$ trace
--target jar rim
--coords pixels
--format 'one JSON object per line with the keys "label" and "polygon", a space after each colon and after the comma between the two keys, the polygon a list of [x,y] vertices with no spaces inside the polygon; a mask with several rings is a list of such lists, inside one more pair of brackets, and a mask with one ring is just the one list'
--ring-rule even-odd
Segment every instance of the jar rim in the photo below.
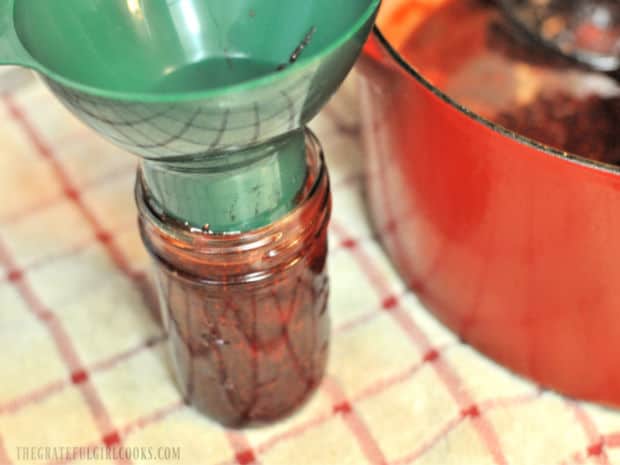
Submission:
{"label": "jar rim", "polygon": [[[309,168],[307,184],[300,193],[301,197],[298,202],[286,215],[272,223],[247,232],[217,233],[210,231],[199,230],[172,218],[164,217],[154,210],[146,198],[146,188],[139,168],[135,186],[135,197],[138,208],[140,221],[152,226],[162,240],[174,244],[175,248],[199,255],[222,254],[226,255],[255,250],[284,241],[286,236],[294,231],[298,235],[304,235],[313,226],[303,227],[300,219],[314,203],[324,203],[319,191],[328,190],[329,180],[321,145],[317,137],[310,129],[305,128],[306,150]],[[323,189],[323,185],[327,185],[327,189]]]}

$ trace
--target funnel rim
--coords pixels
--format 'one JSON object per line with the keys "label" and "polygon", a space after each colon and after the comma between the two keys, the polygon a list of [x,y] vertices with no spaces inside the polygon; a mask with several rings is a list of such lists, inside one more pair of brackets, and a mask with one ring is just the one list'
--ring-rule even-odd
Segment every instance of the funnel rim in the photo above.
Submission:
{"label": "funnel rim", "polygon": [[355,36],[373,17],[377,12],[383,0],[369,0],[369,6],[359,17],[354,24],[328,46],[325,47],[312,56],[307,58],[302,57],[295,63],[280,71],[275,70],[271,73],[251,79],[229,86],[183,92],[166,93],[121,91],[106,89],[81,83],[76,80],[66,77],[43,64],[30,53],[23,43],[14,23],[15,5],[18,0],[9,0],[11,4],[9,9],[11,25],[20,43],[32,61],[18,64],[42,74],[60,85],[101,98],[119,101],[147,103],[168,103],[187,102],[217,98],[231,94],[242,92],[267,85],[292,75],[304,66],[320,61],[341,47]]}

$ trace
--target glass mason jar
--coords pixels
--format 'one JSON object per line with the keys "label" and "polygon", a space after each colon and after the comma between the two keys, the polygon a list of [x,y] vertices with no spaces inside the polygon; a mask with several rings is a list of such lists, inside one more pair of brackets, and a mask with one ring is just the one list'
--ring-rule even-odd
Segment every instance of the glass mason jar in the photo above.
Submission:
{"label": "glass mason jar", "polygon": [[319,143],[308,130],[306,138],[307,177],[292,211],[267,226],[247,232],[230,234],[217,234],[193,229],[161,215],[149,204],[149,197],[140,169],[136,184],[136,194],[142,238],[155,263],[163,317],[168,333],[177,378],[187,402],[220,423],[232,426],[274,420],[292,411],[306,399],[320,381],[324,372],[329,345],[328,282],[326,268],[327,246],[327,228],[331,211],[331,197],[328,175]]}

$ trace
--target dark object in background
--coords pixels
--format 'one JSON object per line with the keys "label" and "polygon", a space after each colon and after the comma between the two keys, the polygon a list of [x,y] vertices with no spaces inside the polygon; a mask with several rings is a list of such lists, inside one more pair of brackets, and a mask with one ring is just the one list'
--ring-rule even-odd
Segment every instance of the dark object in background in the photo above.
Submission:
{"label": "dark object in background", "polygon": [[548,51],[568,58],[598,71],[613,73],[617,79],[620,66],[620,3],[616,0],[498,0],[506,17],[535,45]]}

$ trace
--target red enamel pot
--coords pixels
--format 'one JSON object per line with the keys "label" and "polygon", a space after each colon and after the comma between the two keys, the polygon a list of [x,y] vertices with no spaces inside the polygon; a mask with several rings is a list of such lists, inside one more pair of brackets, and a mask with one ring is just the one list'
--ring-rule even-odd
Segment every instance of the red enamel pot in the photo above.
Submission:
{"label": "red enamel pot", "polygon": [[[620,406],[620,169],[556,151],[491,124],[450,99],[404,60],[398,50],[398,39],[410,25],[403,24],[398,13],[386,21],[384,12],[359,65],[364,139],[367,155],[367,190],[371,212],[382,241],[407,283],[434,314],[463,339],[510,369],[570,396]],[[392,11],[418,5],[416,0],[392,0]]]}

